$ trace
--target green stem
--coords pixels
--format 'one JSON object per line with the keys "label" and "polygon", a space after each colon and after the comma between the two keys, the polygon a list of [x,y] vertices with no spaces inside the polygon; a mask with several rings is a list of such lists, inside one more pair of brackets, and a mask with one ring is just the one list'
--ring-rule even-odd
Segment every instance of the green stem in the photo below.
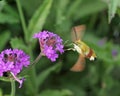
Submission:
{"label": "green stem", "polygon": [[[27,75],[28,75],[32,78],[28,78],[26,83],[26,87],[27,87],[29,92],[28,95],[35,96],[37,95],[37,89],[36,85],[37,87],[35,80],[36,82],[36,78],[37,79],[35,66],[34,66],[29,70],[27,71]],[[31,57],[31,60],[33,60],[33,52],[31,46],[29,44],[28,48],[30,57]],[[30,87],[31,85],[31,89]],[[29,68],[28,67],[28,69],[29,69]]]}
{"label": "green stem", "polygon": [[40,53],[37,57],[32,63],[31,65],[35,64],[40,60],[43,55],[43,53]]}
{"label": "green stem", "polygon": [[31,70],[31,67],[32,69],[34,65],[35,67],[35,65],[41,58],[43,56],[41,52],[37,57],[31,64],[29,67],[22,71],[22,75],[26,74],[26,71]]}
{"label": "green stem", "polygon": [[23,14],[21,5],[19,0],[16,0],[17,7],[19,12],[20,17],[23,29],[26,42],[27,42],[27,29],[24,16]]}
{"label": "green stem", "polygon": [[12,78],[11,81],[11,96],[15,96],[15,82]]}

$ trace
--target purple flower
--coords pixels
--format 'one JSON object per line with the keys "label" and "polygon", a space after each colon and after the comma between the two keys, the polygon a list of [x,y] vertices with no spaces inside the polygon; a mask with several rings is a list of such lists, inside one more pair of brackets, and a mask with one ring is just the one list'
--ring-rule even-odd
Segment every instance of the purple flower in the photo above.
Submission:
{"label": "purple flower", "polygon": [[48,56],[46,57],[52,61],[56,61],[56,58],[58,58],[58,53],[56,52],[60,52],[62,54],[64,52],[63,47],[64,47],[62,43],[63,41],[58,35],[51,32],[45,31],[44,31],[34,34],[33,38],[38,38],[39,40],[41,51],[44,56]]}
{"label": "purple flower", "polygon": [[105,44],[107,40],[106,38],[102,38],[102,39],[98,41],[98,45],[101,46],[105,45]]}
{"label": "purple flower", "polygon": [[11,50],[13,49],[7,49],[3,51],[0,53],[0,76],[4,76],[4,75],[6,72],[9,77],[11,73],[11,75],[12,75],[14,79],[20,83],[19,89],[20,88],[21,88],[23,81],[23,79],[21,79],[21,80],[16,77],[18,73],[20,73],[23,67],[27,67],[30,63],[30,59],[29,61],[30,57],[29,56],[25,54],[22,50],[15,49]]}
{"label": "purple flower", "polygon": [[115,57],[118,55],[118,50],[114,49],[112,51],[112,56]]}

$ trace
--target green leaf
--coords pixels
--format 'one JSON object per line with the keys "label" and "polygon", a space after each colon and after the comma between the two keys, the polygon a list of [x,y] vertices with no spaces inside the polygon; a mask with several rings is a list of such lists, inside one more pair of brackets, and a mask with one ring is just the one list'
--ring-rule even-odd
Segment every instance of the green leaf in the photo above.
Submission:
{"label": "green leaf", "polygon": [[11,96],[9,95],[3,95],[6,96]]}
{"label": "green leaf", "polygon": [[3,49],[8,41],[10,37],[10,32],[8,31],[4,31],[4,32],[0,34],[0,51],[3,50]]}
{"label": "green leaf", "polygon": [[108,15],[108,19],[109,23],[111,22],[112,18],[114,18],[117,8],[117,7],[119,3],[117,2],[120,0],[109,0]]}
{"label": "green leaf", "polygon": [[[10,78],[4,77],[0,77],[0,81],[1,80],[5,82],[10,82]],[[0,94],[0,96],[1,96],[1,95]]]}
{"label": "green leaf", "polygon": [[120,18],[120,8],[118,8],[117,10],[117,14],[119,15]]}
{"label": "green leaf", "polygon": [[70,90],[64,89],[62,90],[46,90],[44,91],[40,94],[37,96],[73,96],[73,94]]}
{"label": "green leaf", "polygon": [[[89,1],[84,0],[83,1],[79,6],[80,7],[77,7],[74,18],[75,20],[88,15],[98,12],[100,12],[100,11],[105,9],[106,8],[107,8],[106,4],[103,2],[99,0],[93,0],[91,1],[87,0]],[[96,8],[93,6],[98,6]]]}
{"label": "green leaf", "polygon": [[38,89],[36,85],[36,82],[35,82],[37,78],[36,76],[36,72],[35,74],[36,70],[34,66],[33,66],[31,70],[28,70],[26,74],[30,77],[28,78],[27,79],[25,83],[24,83],[27,90],[26,92],[27,96],[36,96],[36,94]]}
{"label": "green leaf", "polygon": [[15,17],[13,18],[16,19],[16,17],[19,21],[19,17],[18,13],[15,8],[7,4],[6,5],[4,8],[5,13],[7,13]]}
{"label": "green leaf", "polygon": [[69,8],[67,12],[68,17],[69,16],[72,16],[73,14],[73,13],[77,12],[74,10],[78,9],[78,8],[80,5],[82,1],[83,0],[77,0],[73,2]]}
{"label": "green leaf", "polygon": [[6,3],[5,0],[1,0],[0,3],[0,11],[1,11]]}
{"label": "green leaf", "polygon": [[32,17],[29,23],[28,28],[27,40],[32,40],[32,36],[35,32],[39,32],[43,27],[43,26],[45,23],[47,17],[50,11],[50,10],[52,3],[53,0],[44,0],[44,1],[41,5],[36,11]]}
{"label": "green leaf", "polygon": [[65,13],[65,9],[66,9],[69,2],[69,0],[65,0],[63,4],[63,1],[59,0],[58,1],[57,3],[56,1],[57,7],[58,8],[53,8],[57,10],[55,11],[56,17],[56,25],[62,24],[65,18],[65,14],[63,13]]}
{"label": "green leaf", "polygon": [[51,73],[52,72],[57,71],[60,67],[61,69],[61,63],[58,63],[53,66],[45,70],[39,74],[36,81],[38,86],[40,86],[44,81]]}
{"label": "green leaf", "polygon": [[4,24],[5,23],[9,23],[12,24],[20,22],[19,21],[18,13],[15,11],[17,10],[15,10],[10,6],[6,4],[3,10],[5,12],[1,12],[0,15],[0,23]]}
{"label": "green leaf", "polygon": [[[40,5],[42,1],[43,0],[29,0],[29,4],[27,0],[20,0],[20,2],[24,10],[27,17],[31,17],[32,15],[35,11]],[[34,4],[33,5],[33,3],[34,3]],[[31,6],[32,6],[32,7],[31,8]]]}
{"label": "green leaf", "polygon": [[15,38],[11,39],[10,43],[12,47],[12,48],[16,48],[24,50],[27,54],[28,52],[28,48],[27,47],[21,38]]}
{"label": "green leaf", "polygon": [[10,14],[4,13],[0,13],[0,23],[2,24],[7,23],[11,24],[16,23],[18,23],[18,19],[13,16]]}
{"label": "green leaf", "polygon": [[3,96],[3,93],[1,88],[0,91],[0,96]]}

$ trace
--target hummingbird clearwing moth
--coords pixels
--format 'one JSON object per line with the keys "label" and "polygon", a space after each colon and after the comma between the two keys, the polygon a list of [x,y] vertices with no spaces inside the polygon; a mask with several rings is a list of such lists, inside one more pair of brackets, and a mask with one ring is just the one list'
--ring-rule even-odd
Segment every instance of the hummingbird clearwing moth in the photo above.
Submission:
{"label": "hummingbird clearwing moth", "polygon": [[76,26],[72,28],[72,37],[74,48],[79,54],[79,57],[77,61],[72,67],[70,70],[76,72],[83,71],[85,67],[85,58],[87,58],[91,61],[96,59],[96,55],[94,51],[95,50],[93,50],[86,44],[82,41],[82,39],[85,29],[85,25],[78,25],[80,26]]}

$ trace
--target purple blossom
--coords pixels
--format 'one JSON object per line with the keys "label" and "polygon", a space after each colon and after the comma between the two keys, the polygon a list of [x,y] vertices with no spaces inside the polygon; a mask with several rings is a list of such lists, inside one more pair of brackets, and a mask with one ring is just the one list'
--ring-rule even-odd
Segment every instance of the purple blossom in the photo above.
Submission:
{"label": "purple blossom", "polygon": [[112,56],[115,57],[118,55],[118,50],[114,49],[112,51]]}
{"label": "purple blossom", "polygon": [[48,31],[44,31],[34,34],[33,38],[38,38],[39,40],[41,51],[43,54],[43,55],[48,56],[46,57],[52,61],[56,61],[56,58],[58,58],[58,53],[56,52],[60,52],[62,54],[64,52],[63,47],[64,47],[62,43],[63,41],[58,35]]}
{"label": "purple blossom", "polygon": [[20,81],[20,79],[16,77],[18,73],[20,73],[23,67],[27,67],[30,63],[30,59],[29,61],[30,57],[29,56],[25,54],[22,50],[15,49],[11,50],[13,49],[7,49],[3,51],[0,53],[0,75],[1,77],[5,75],[3,74],[6,73],[9,75],[11,74],[15,80],[19,82],[20,84],[19,88],[21,88],[22,84],[24,79],[21,79]]}
{"label": "purple blossom", "polygon": [[98,41],[98,45],[101,46],[105,45],[105,44],[107,40],[106,38],[102,38],[102,39]]}

